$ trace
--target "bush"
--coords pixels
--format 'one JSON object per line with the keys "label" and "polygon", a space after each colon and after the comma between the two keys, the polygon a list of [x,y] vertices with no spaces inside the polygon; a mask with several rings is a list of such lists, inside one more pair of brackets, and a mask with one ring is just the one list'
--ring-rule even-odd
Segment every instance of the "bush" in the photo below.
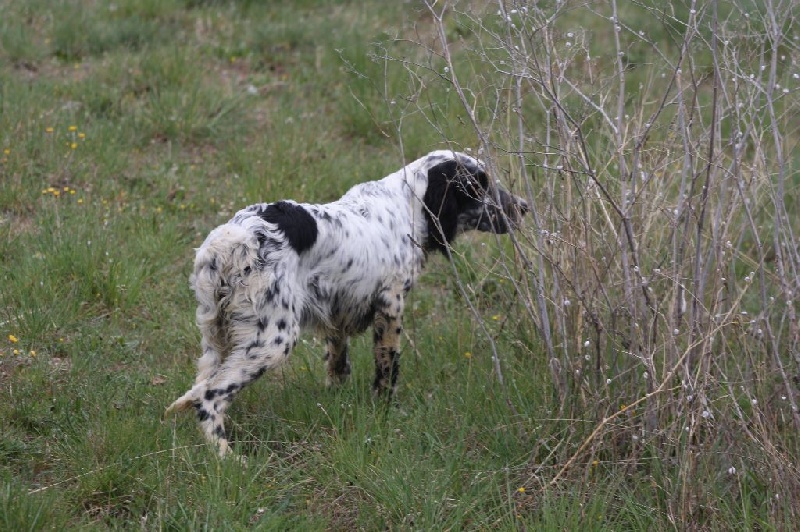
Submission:
{"label": "bush", "polygon": [[[512,234],[513,253],[501,255],[483,274],[487,279],[501,274],[512,286],[519,324],[502,332],[535,357],[547,357],[558,418],[593,420],[588,429],[576,427],[552,459],[551,474],[532,467],[527,481],[551,487],[570,475],[584,475],[600,463],[623,464],[653,479],[656,461],[670,479],[664,498],[665,511],[686,521],[713,504],[718,491],[698,492],[698,485],[719,480],[742,501],[755,483],[775,497],[762,503],[798,515],[780,501],[796,500],[800,484],[797,461],[799,333],[794,299],[800,285],[796,206],[800,179],[792,124],[799,111],[797,61],[800,55],[791,27],[793,9],[757,8],[745,2],[619,4],[610,3],[496,3],[481,11],[471,3],[430,3],[431,29],[415,40],[417,63],[396,55],[420,91],[443,86],[460,96],[462,119],[472,125],[480,155],[532,205],[528,225]],[[437,117],[420,103],[412,111],[436,123]],[[495,370],[502,383],[502,363],[495,345]]]}

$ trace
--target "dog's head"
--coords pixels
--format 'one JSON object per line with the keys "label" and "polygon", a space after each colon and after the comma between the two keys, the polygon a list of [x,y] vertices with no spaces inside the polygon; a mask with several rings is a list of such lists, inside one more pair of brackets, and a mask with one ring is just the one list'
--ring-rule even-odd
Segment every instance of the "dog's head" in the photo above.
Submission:
{"label": "dog's head", "polygon": [[509,232],[509,228],[517,226],[528,209],[528,205],[524,200],[509,193],[498,184],[490,183],[484,167],[478,160],[461,153],[455,153],[449,155],[428,170],[428,182],[424,197],[425,213],[429,232],[426,244],[427,249],[446,251],[447,243],[452,241],[460,233],[471,230],[504,234]]}

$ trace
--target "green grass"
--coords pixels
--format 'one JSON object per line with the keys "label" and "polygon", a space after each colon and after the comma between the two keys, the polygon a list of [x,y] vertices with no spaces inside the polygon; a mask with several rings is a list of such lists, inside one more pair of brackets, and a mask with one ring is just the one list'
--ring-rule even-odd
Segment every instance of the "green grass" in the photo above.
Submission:
{"label": "green grass", "polygon": [[[432,40],[431,17],[414,2],[128,0],[111,2],[0,0],[0,399],[0,530],[103,528],[281,530],[401,529],[666,530],[696,522],[702,528],[789,529],[798,514],[785,490],[765,471],[758,443],[749,440],[725,447],[737,434],[685,436],[686,441],[631,441],[641,411],[617,419],[597,449],[583,455],[557,485],[548,484],[602,418],[619,408],[611,391],[595,403],[580,378],[568,381],[575,398],[565,405],[557,396],[540,336],[495,259],[512,247],[489,237],[470,237],[457,247],[455,263],[502,356],[505,387],[494,376],[490,345],[464,302],[446,259],[435,257],[408,305],[398,406],[374,402],[368,388],[373,371],[369,335],[353,341],[353,379],[339,390],[324,389],[323,343],[307,335],[284,370],[266,377],[243,392],[230,409],[230,436],[248,464],[218,459],[203,442],[192,415],[162,420],[163,409],[191,383],[199,345],[188,278],[194,252],[209,230],[249,203],[287,198],[319,203],[335,199],[355,183],[383,176],[419,154],[449,145],[476,146],[478,142],[456,95],[443,80],[442,58],[418,56],[419,70],[381,56],[407,57],[415,48],[392,38]],[[457,41],[480,121],[496,120],[489,102],[496,95],[484,65],[469,55],[479,30],[455,18],[448,21],[448,38]],[[681,465],[663,450],[696,452],[694,485],[682,486]],[[782,454],[798,457],[797,441],[788,421],[777,420]],[[608,46],[608,28],[593,18],[592,47]],[[695,514],[682,516],[676,501],[683,489],[693,493]],[[674,19],[652,34],[665,47],[674,46]],[[631,43],[631,62],[647,62],[651,49]],[[532,129],[544,119],[541,109],[522,110]]]}

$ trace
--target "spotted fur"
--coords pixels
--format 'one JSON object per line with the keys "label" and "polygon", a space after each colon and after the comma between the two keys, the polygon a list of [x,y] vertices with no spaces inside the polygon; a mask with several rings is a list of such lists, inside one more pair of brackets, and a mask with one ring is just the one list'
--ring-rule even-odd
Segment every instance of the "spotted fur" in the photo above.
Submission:
{"label": "spotted fur", "polygon": [[447,246],[458,234],[471,229],[504,234],[528,209],[523,200],[490,183],[482,163],[466,154],[437,150],[384,178],[355,186],[338,201],[322,205],[301,204],[291,201],[252,205],[236,213],[229,222],[213,230],[196,253],[195,266],[190,282],[197,299],[196,321],[202,333],[201,352],[194,386],[167,408],[167,412],[195,408],[203,432],[224,456],[229,448],[224,426],[225,412],[238,391],[284,361],[296,345],[301,330],[311,328],[326,337],[327,385],[342,383],[350,373],[349,337],[373,326],[375,367],[374,392],[392,396],[397,384],[404,303],[430,251],[447,251]]}

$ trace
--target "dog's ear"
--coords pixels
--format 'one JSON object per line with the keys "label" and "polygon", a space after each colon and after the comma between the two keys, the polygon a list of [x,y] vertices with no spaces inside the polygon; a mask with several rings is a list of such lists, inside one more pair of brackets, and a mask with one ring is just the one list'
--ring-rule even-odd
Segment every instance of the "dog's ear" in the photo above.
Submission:
{"label": "dog's ear", "polygon": [[[423,200],[426,208],[425,215],[428,227],[428,237],[425,246],[430,250],[437,250],[446,254],[447,243],[452,241],[457,236],[459,215],[465,203],[477,197],[477,191],[472,190],[475,182],[470,171],[457,161],[449,160],[436,165],[428,170],[428,183]],[[481,187],[489,186],[486,174],[481,171],[477,171],[474,176]]]}

